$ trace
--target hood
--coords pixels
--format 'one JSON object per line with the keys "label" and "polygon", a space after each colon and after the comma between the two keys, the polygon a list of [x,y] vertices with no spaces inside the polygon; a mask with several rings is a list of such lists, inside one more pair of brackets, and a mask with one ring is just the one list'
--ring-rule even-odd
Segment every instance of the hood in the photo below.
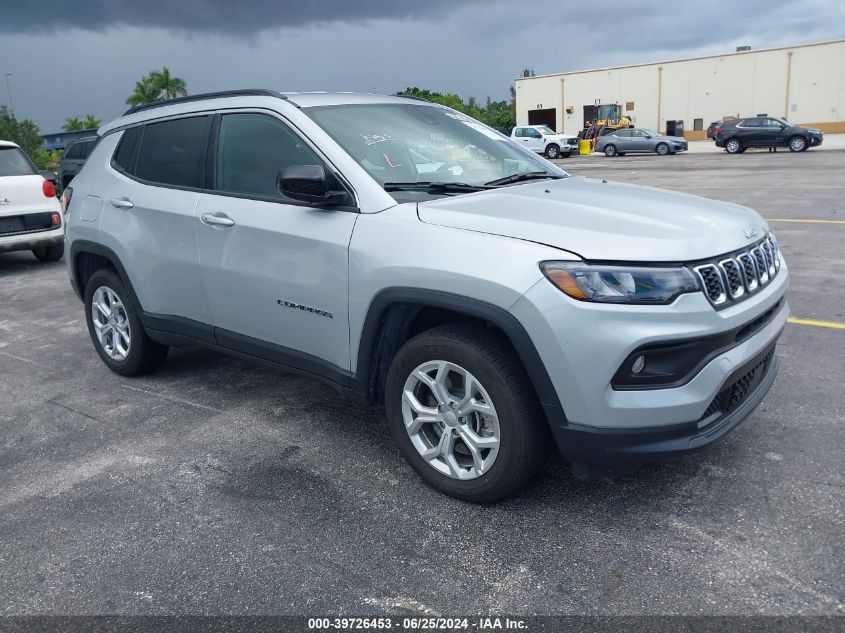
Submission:
{"label": "hood", "polygon": [[762,238],[768,229],[764,220],[755,212],[739,205],[653,188],[627,184],[614,184],[578,176],[558,180],[538,181],[470,194],[418,203],[419,218],[426,223],[528,240],[571,252],[589,260],[660,262],[680,262],[704,259],[739,249]]}
{"label": "hood", "polygon": [[567,140],[577,138],[577,136],[569,134],[561,133],[557,133],[559,134],[545,135],[546,138],[553,139],[558,139]]}
{"label": "hood", "polygon": [[686,141],[683,137],[671,136],[667,136],[663,138],[665,138],[670,140],[674,142],[677,142],[682,143]]}

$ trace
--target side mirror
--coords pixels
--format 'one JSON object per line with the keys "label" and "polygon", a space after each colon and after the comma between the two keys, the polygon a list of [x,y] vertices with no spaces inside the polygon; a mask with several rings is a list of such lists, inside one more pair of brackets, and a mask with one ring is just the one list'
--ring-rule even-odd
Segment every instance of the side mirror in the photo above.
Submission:
{"label": "side mirror", "polygon": [[277,183],[279,191],[287,197],[297,201],[334,206],[342,205],[348,201],[348,193],[340,186],[333,174],[327,174],[323,165],[294,165],[283,168],[279,173]]}

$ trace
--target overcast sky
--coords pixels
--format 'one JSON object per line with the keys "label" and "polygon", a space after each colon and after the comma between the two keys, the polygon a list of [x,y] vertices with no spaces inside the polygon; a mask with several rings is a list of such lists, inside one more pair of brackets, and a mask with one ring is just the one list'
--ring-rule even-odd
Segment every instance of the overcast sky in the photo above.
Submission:
{"label": "overcast sky", "polygon": [[[538,74],[734,51],[736,45],[748,44],[756,49],[845,37],[845,2],[839,0],[723,0],[695,1],[643,0],[571,2],[563,0],[419,0],[412,2],[397,0],[0,0],[0,79],[8,72],[17,116],[34,120],[45,132],[58,131],[66,116],[92,114],[108,120],[125,111],[125,101],[139,76],[164,65],[186,80],[190,93],[257,86],[283,90],[345,90],[391,93],[411,85],[479,98],[509,99],[509,87],[522,66],[532,67]],[[0,80],[0,105],[10,103],[5,84]]]}

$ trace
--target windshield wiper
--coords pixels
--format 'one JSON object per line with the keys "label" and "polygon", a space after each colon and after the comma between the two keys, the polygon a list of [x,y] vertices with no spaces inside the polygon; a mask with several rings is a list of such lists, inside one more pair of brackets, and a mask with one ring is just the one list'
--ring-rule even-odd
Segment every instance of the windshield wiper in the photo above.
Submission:
{"label": "windshield wiper", "polygon": [[466,193],[479,191],[491,188],[485,185],[471,185],[467,183],[457,182],[442,182],[421,181],[417,182],[388,182],[383,185],[385,191],[425,191],[437,193]]}
{"label": "windshield wiper", "polygon": [[564,176],[543,171],[534,171],[532,172],[523,172],[487,182],[484,185],[494,187],[531,180],[540,179],[557,179],[564,178]]}

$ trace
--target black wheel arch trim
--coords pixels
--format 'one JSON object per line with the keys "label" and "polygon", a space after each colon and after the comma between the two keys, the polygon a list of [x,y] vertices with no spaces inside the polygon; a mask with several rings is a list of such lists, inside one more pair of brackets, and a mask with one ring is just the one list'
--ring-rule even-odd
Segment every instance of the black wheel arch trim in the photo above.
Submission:
{"label": "black wheel arch trim", "polygon": [[533,342],[519,320],[504,308],[476,299],[447,292],[407,287],[389,287],[378,292],[372,300],[367,312],[359,341],[356,370],[353,383],[356,390],[369,391],[368,379],[372,368],[373,354],[384,317],[391,306],[409,304],[448,310],[487,321],[499,328],[508,339],[522,362],[539,400],[548,418],[549,408],[557,412],[558,421],[565,418],[557,393]]}

